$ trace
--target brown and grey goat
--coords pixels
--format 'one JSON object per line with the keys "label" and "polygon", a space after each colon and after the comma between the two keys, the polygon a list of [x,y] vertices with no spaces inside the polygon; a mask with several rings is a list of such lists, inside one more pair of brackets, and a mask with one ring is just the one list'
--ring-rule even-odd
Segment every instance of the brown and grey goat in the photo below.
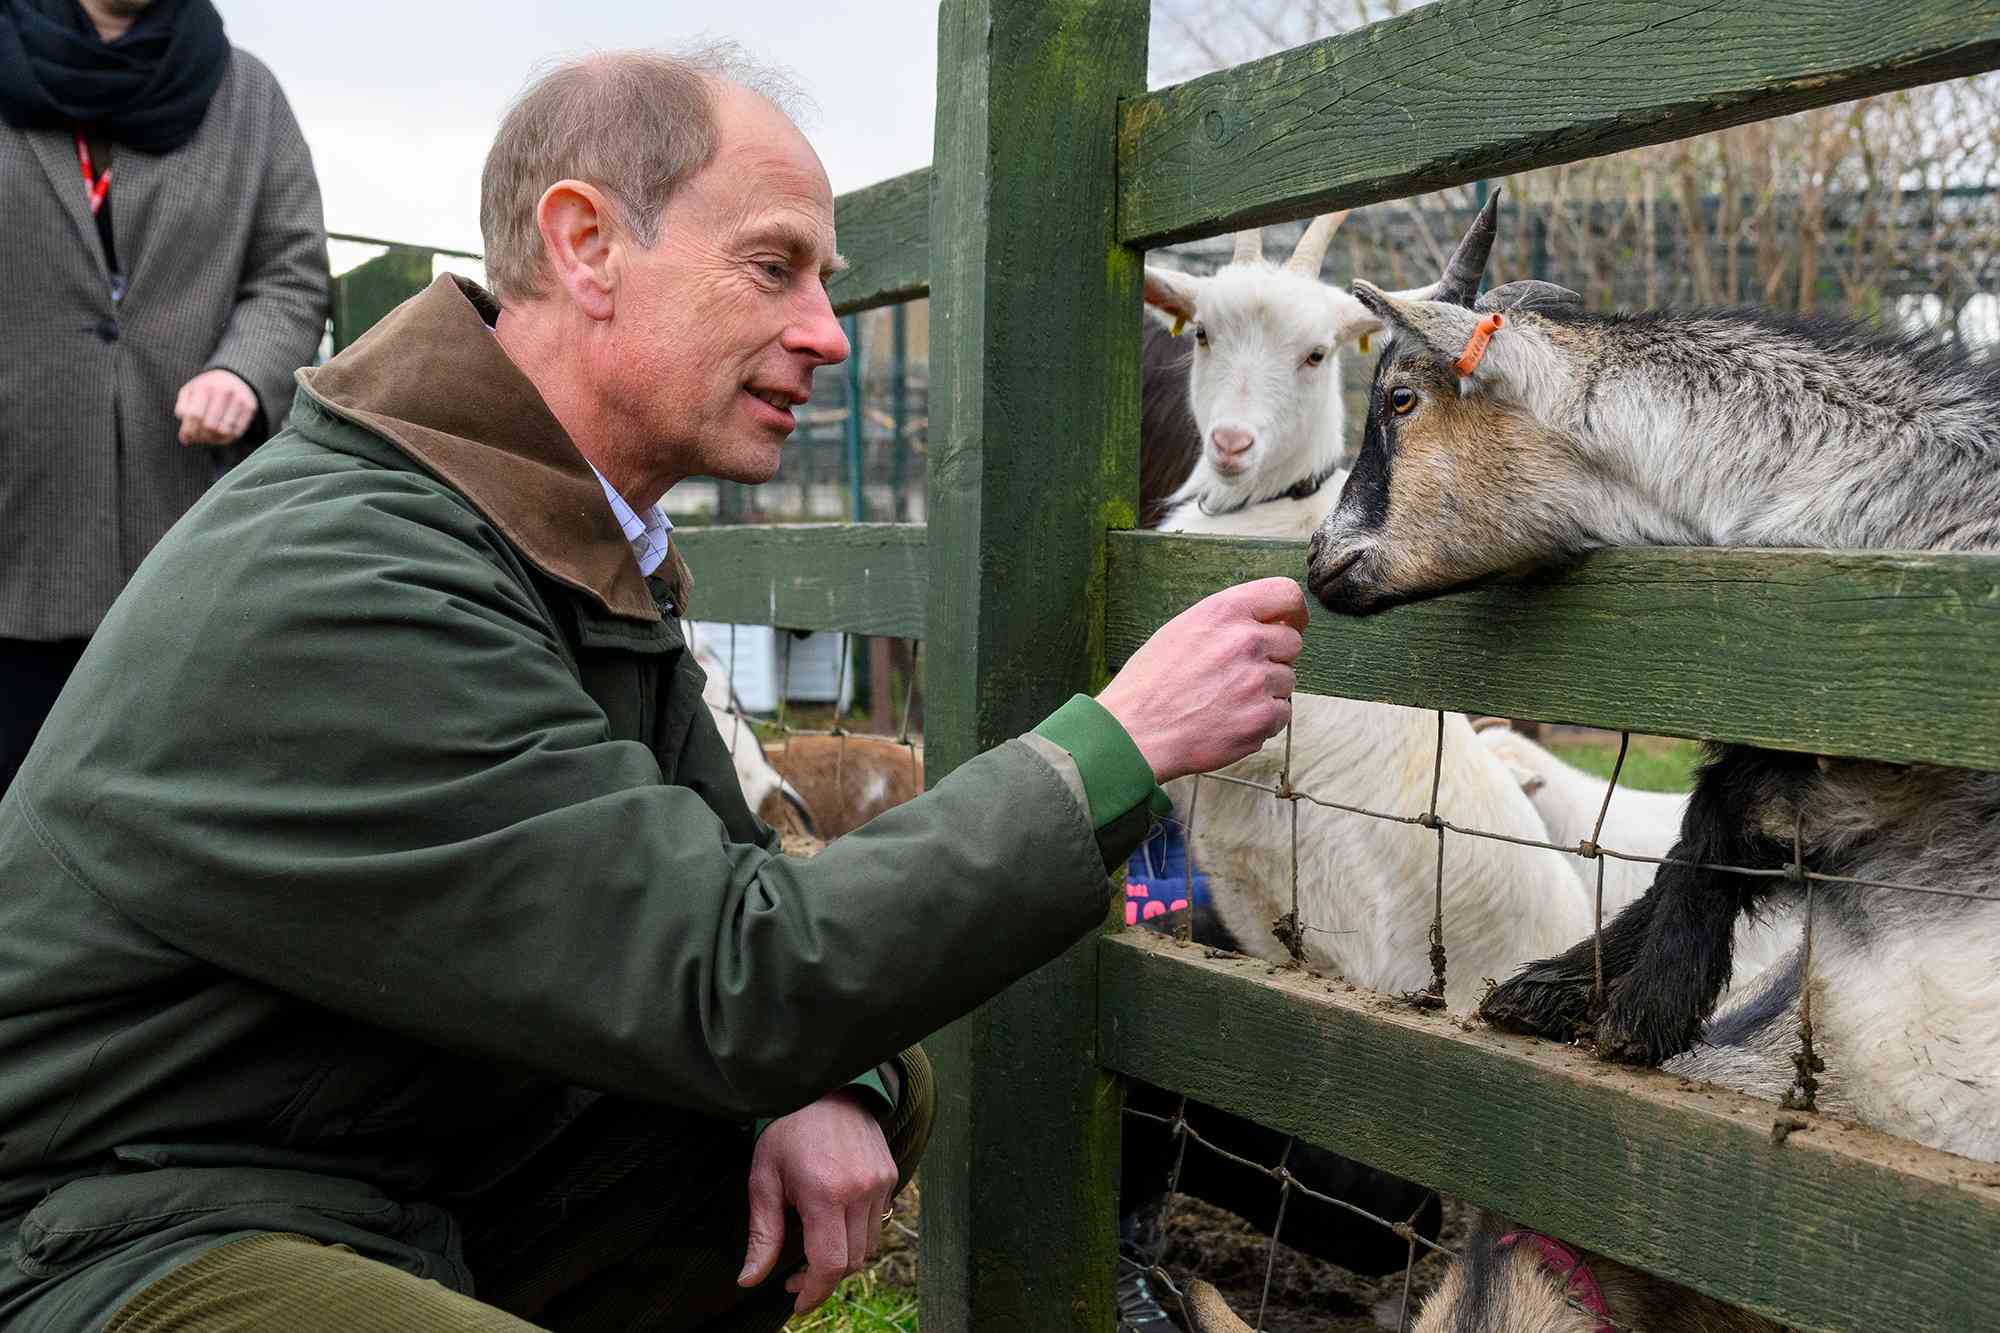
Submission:
{"label": "brown and grey goat", "polygon": [[[1473,284],[1446,284],[1429,300],[1411,300],[1357,282],[1354,295],[1383,320],[1392,338],[1376,369],[1361,457],[1309,550],[1309,586],[1330,610],[1359,615],[1608,545],[1652,544],[1976,551],[2000,550],[2000,372],[1944,349],[1842,323],[1745,312],[1596,314],[1547,284],[1512,284],[1479,297]],[[1795,835],[1812,872],[2000,895],[2000,774],[1791,755],[1731,744],[1714,748],[1690,798],[1674,859],[1605,932],[1605,1008],[1592,1011],[1592,943],[1526,969],[1487,997],[1481,1012],[1496,1025],[1563,1038],[1587,1032],[1607,1058],[1654,1064],[1691,1047],[1730,977],[1732,923],[1801,896],[1795,883],[1695,865],[1777,869],[1791,862]],[[1926,1144],[1989,1160],[2000,1156],[2000,903],[1820,884],[1815,944],[1815,1028],[1858,1118]]]}

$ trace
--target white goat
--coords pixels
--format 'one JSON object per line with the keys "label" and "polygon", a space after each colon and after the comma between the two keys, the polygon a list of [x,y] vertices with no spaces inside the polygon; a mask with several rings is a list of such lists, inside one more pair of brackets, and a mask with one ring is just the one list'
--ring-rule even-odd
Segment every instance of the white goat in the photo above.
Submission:
{"label": "white goat", "polygon": [[[1188,329],[1195,346],[1188,370],[1188,387],[1202,448],[1191,474],[1170,499],[1169,505],[1197,505],[1210,514],[1230,514],[1297,492],[1323,516],[1326,507],[1314,494],[1338,466],[1345,446],[1339,353],[1345,344],[1368,338],[1382,323],[1346,291],[1321,283],[1318,270],[1345,212],[1316,217],[1283,266],[1263,260],[1259,229],[1238,234],[1232,263],[1207,278],[1148,266],[1143,294],[1147,304]],[[1237,528],[1240,535],[1274,535]]]}

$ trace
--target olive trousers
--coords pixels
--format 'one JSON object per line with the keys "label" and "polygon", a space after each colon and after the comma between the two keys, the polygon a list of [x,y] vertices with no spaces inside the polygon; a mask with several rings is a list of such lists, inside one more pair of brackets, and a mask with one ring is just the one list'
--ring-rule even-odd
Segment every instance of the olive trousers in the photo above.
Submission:
{"label": "olive trousers", "polygon": [[[536,1329],[575,1333],[766,1333],[782,1328],[795,1301],[782,1282],[804,1262],[795,1217],[781,1261],[765,1284],[747,1291],[735,1285],[747,1244],[750,1139],[742,1127],[607,1098],[491,1197],[459,1210],[478,1300],[351,1251],[294,1235],[267,1233],[223,1244],[148,1285],[107,1323],[105,1333],[518,1333]],[[937,1101],[930,1066],[919,1047],[899,1055],[902,1090],[898,1110],[884,1129],[902,1181],[907,1182],[929,1138]]]}

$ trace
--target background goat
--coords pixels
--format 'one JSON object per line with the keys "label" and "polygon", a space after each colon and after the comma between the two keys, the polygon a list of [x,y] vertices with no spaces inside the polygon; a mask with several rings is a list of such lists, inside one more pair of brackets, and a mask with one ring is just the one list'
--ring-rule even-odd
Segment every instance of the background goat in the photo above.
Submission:
{"label": "background goat", "polygon": [[820,831],[808,800],[768,760],[754,729],[731,690],[727,671],[720,659],[694,640],[689,645],[705,677],[701,694],[728,750],[747,805],[765,822],[790,843],[833,836]]}
{"label": "background goat", "polygon": [[[1538,289],[1445,286],[1434,300],[1405,300],[1358,282],[1354,292],[1394,330],[1376,373],[1361,459],[1309,551],[1309,585],[1328,608],[1359,615],[1499,572],[1622,542],[1980,551],[2000,548],[2000,374],[1953,353],[1840,323],[1795,321],[1742,312],[1601,316]],[[1821,884],[1815,947],[1817,1036],[1859,1118],[1927,1144],[1991,1160],[2000,1144],[2000,904]],[[1790,862],[1795,834],[1810,871],[1991,894],[2000,889],[2000,775],[1718,746],[1698,777],[1673,855],[1681,861],[1776,869]],[[1493,1023],[1565,1038],[1584,1030],[1610,1058],[1653,1064],[1690,1046],[1731,973],[1731,930],[1739,913],[1800,896],[1787,881],[1672,865],[1606,931],[1607,1006],[1592,1022],[1589,941],[1508,981],[1481,1006]],[[1471,338],[1487,314],[1504,318],[1477,356]]]}

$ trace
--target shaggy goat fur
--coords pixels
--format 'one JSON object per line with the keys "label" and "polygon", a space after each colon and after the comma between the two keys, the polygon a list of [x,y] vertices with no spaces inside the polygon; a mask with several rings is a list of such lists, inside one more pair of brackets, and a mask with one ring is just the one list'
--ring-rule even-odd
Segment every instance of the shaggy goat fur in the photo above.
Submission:
{"label": "shaggy goat fur", "polygon": [[[1942,349],[1840,323],[1738,312],[1602,316],[1559,302],[1506,310],[1505,288],[1480,300],[1506,318],[1475,366],[1459,361],[1479,318],[1469,288],[1409,302],[1357,283],[1356,296],[1385,319],[1395,336],[1377,369],[1362,458],[1310,550],[1309,584],[1331,610],[1358,614],[1597,547],[1642,542],[1976,552],[2000,549],[2000,373]],[[1825,990],[1813,1013],[1820,1043],[1861,1119],[1932,1146],[1990,1160],[2000,1155],[2000,904],[1820,883],[1813,960]],[[1776,870],[1790,861],[1796,836],[1809,871],[2000,896],[2000,775],[1927,766],[1845,761],[1722,745],[1699,775],[1673,855],[1679,860]],[[1803,898],[1791,881],[1674,865],[1607,928],[1605,1012],[1592,1013],[1589,941],[1506,982],[1481,1007],[1491,1022],[1563,1038],[1587,1031],[1607,1057],[1652,1064],[1690,1047],[1731,974],[1731,927],[1740,914]]]}

